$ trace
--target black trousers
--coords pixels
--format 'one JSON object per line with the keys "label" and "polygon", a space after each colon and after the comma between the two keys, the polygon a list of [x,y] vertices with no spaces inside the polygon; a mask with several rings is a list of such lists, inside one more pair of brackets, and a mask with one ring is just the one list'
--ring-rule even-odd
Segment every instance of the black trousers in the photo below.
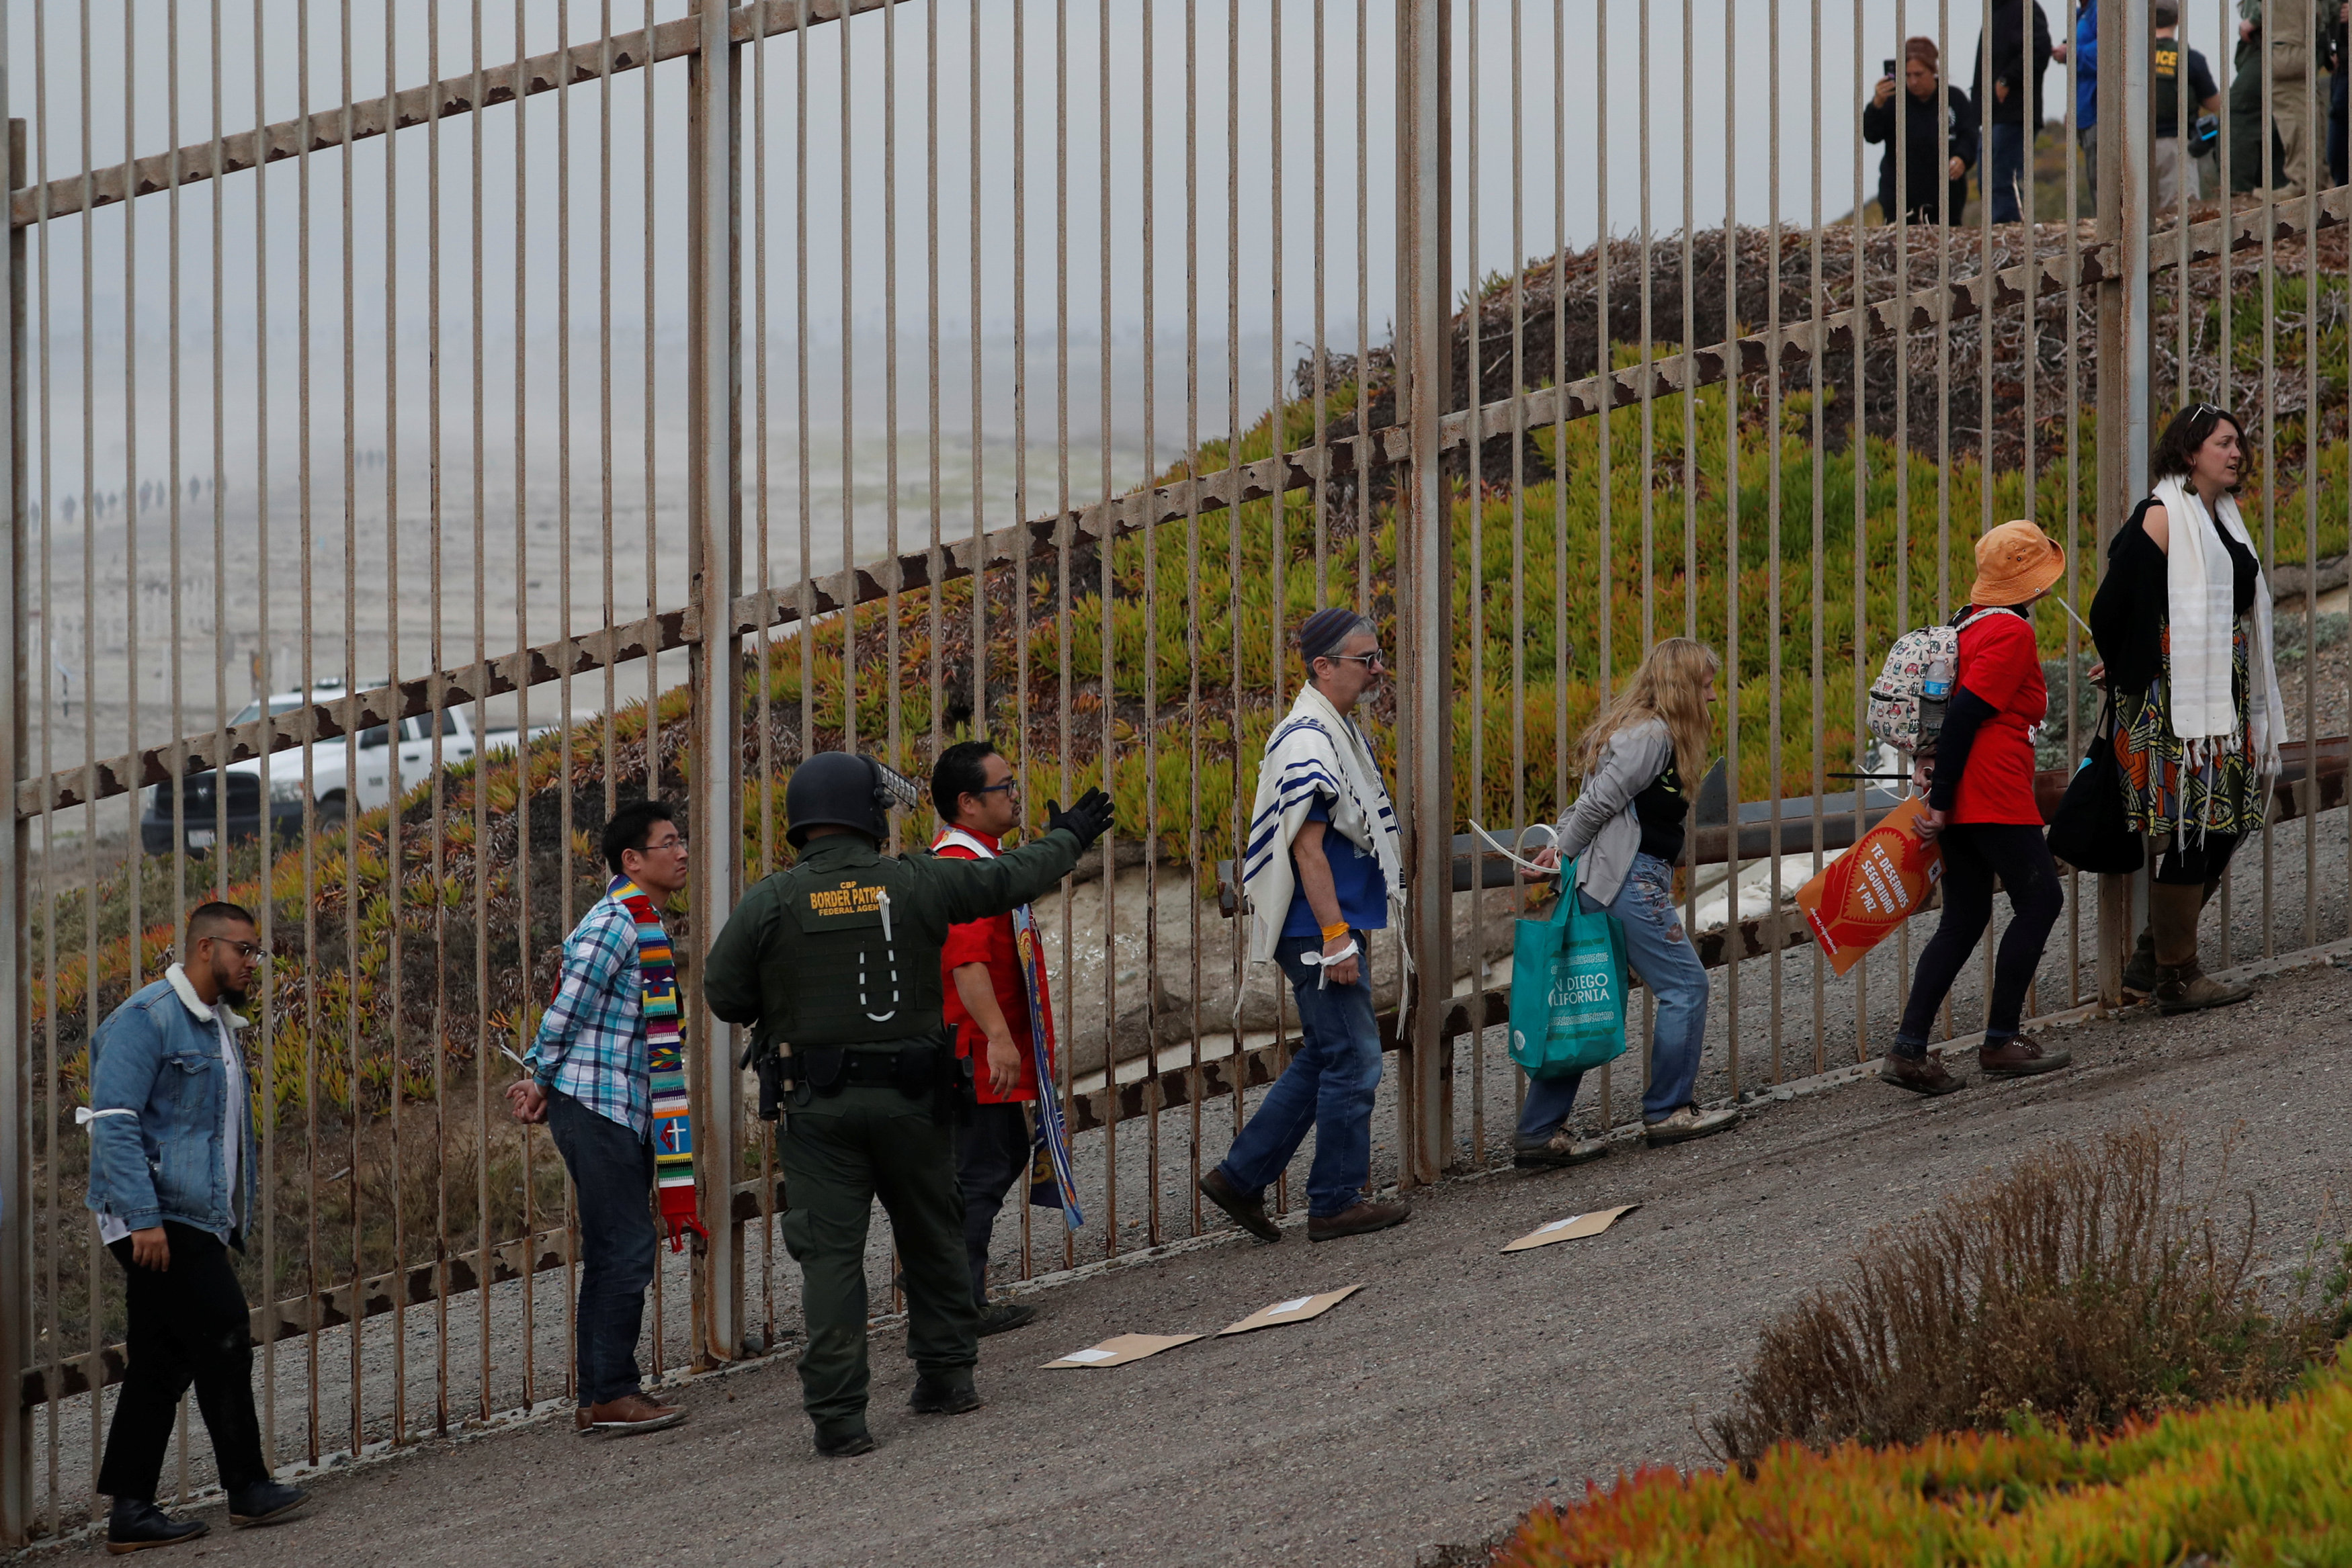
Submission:
{"label": "black trousers", "polygon": [[170,1253],[168,1268],[158,1271],[132,1264],[131,1239],[118,1240],[110,1249],[127,1272],[127,1372],[110,1426],[97,1490],[116,1499],[153,1501],[181,1397],[192,1385],[213,1445],[221,1484],[232,1495],[268,1479],[252,1388],[249,1309],[222,1240],[205,1231],[168,1221],[163,1225]]}
{"label": "black trousers", "polygon": [[548,1094],[548,1126],[575,1185],[583,1265],[575,1325],[578,1401],[583,1408],[641,1392],[641,1372],[635,1354],[642,1330],[645,1297],[656,1266],[658,1236],[650,1204],[655,1161],[652,1142],[557,1091]]}
{"label": "black trousers", "polygon": [[2151,879],[2156,883],[2173,885],[2204,885],[2218,882],[2226,871],[2242,836],[2217,832],[2202,834],[2192,844],[2186,834],[2177,832],[2156,841],[2157,853],[2152,862]]}
{"label": "black trousers", "polygon": [[1935,1019],[1963,963],[1972,953],[1990,921],[1996,878],[2011,897],[2013,917],[1996,954],[1987,1029],[1988,1042],[1996,1044],[2018,1032],[2025,995],[2063,901],[2056,869],[2039,825],[1955,824],[1943,829],[1942,922],[1920,956],[1896,1040],[1897,1051],[1915,1058],[1924,1054]]}
{"label": "black trousers", "polygon": [[986,1272],[993,1226],[1008,1192],[1026,1174],[1032,1142],[1022,1103],[980,1104],[970,1108],[955,1135],[958,1178],[964,1202],[964,1230],[975,1301],[984,1312],[986,1305]]}

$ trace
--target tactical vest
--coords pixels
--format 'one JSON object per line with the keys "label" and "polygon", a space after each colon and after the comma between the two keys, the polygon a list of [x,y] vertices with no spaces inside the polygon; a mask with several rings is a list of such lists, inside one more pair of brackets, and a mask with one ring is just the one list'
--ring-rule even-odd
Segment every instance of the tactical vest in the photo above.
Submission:
{"label": "tactical vest", "polygon": [[908,900],[920,896],[918,879],[902,862],[885,857],[874,864],[821,872],[803,865],[775,873],[771,880],[780,910],[773,944],[762,959],[763,1034],[792,1044],[795,1051],[895,1042],[943,1032],[940,950],[909,917]]}

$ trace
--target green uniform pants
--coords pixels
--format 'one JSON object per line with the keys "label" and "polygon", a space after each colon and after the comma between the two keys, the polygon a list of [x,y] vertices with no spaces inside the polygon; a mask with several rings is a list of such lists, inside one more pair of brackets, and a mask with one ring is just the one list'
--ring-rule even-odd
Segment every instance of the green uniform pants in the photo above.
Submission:
{"label": "green uniform pants", "polygon": [[968,1375],[978,1360],[978,1315],[963,1249],[964,1206],[955,1170],[951,1131],[934,1123],[929,1099],[913,1101],[891,1087],[847,1087],[790,1107],[779,1154],[789,1207],[782,1226],[786,1246],[802,1270],[806,1345],[799,1363],[805,1410],[823,1435],[862,1427],[868,1400],[867,1301],[865,1255],[872,1201],[878,1196],[890,1219],[908,1299],[908,1354],[923,1374]]}

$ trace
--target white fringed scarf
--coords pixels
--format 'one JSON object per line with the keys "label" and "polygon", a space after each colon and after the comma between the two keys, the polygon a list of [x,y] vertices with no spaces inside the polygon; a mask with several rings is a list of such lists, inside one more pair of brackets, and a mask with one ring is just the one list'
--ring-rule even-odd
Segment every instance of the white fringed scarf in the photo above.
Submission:
{"label": "white fringed scarf", "polygon": [[2271,594],[2235,500],[2225,492],[2210,513],[2190,487],[2175,476],[2156,485],[2154,498],[2166,508],[2170,525],[2167,563],[2169,634],[2169,712],[2173,733],[2184,742],[2184,766],[2200,769],[2237,744],[2242,726],[2232,689],[2234,567],[2221,531],[2225,529],[2257,559],[2257,584],[2252,610],[2249,713],[2244,716],[2257,773],[2266,785],[2284,769],[2280,748],[2285,731],[2284,711],[2274,666]]}

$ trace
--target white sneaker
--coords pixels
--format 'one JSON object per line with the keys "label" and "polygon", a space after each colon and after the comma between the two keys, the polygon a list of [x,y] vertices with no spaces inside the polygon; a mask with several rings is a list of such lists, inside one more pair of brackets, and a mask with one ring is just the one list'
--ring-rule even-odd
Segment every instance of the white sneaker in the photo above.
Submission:
{"label": "white sneaker", "polygon": [[1643,1131],[1644,1139],[1654,1146],[1686,1142],[1728,1130],[1741,1120],[1741,1113],[1737,1108],[1729,1107],[1703,1113],[1694,1104],[1685,1104],[1661,1121],[1646,1123]]}

